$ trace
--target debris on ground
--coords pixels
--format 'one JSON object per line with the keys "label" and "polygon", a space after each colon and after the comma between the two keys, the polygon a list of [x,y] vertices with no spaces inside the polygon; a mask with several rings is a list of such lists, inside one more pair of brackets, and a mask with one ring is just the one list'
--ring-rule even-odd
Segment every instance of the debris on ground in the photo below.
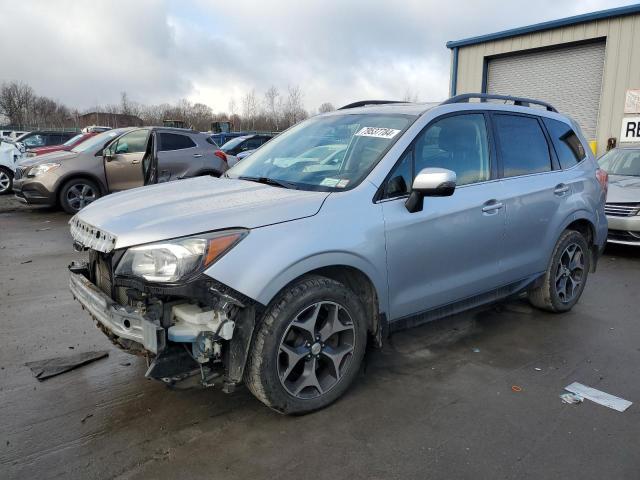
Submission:
{"label": "debris on ground", "polygon": [[37,232],[46,231],[52,230],[51,229],[50,227],[46,227],[44,228],[36,229]]}
{"label": "debris on ground", "polygon": [[537,371],[542,371],[542,368],[538,367],[535,367],[534,370]]}
{"label": "debris on ground", "polygon": [[28,260],[21,262],[21,264],[25,264],[32,263],[33,260]]}
{"label": "debris on ground", "polygon": [[572,404],[577,404],[582,403],[584,399],[582,396],[572,393],[565,393],[560,395],[561,400],[562,398],[563,403]]}
{"label": "debris on ground", "polygon": [[595,389],[576,382],[575,382],[565,387],[565,390],[583,397],[594,402],[623,413],[628,407],[632,405],[632,402]]}
{"label": "debris on ground", "polygon": [[66,357],[59,357],[50,359],[31,362],[24,364],[31,369],[37,379],[41,381],[77,368],[108,356],[108,351],[95,351],[93,352],[86,352],[80,353]]}
{"label": "debris on ground", "polygon": [[94,416],[93,415],[92,413],[86,415],[81,419],[81,423],[85,423],[86,420]]}
{"label": "debris on ground", "polygon": [[523,390],[521,386],[515,385],[514,384],[511,388],[512,391],[515,392],[521,392]]}
{"label": "debris on ground", "polygon": [[475,353],[479,353],[480,351],[480,349],[478,348],[474,348],[471,350]]}

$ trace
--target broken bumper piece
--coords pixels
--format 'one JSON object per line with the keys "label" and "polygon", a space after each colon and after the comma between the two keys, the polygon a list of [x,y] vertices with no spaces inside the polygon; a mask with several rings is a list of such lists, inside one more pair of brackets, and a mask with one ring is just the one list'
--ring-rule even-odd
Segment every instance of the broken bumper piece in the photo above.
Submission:
{"label": "broken bumper piece", "polygon": [[73,295],[98,323],[100,327],[115,336],[136,342],[152,353],[157,354],[166,347],[166,338],[165,329],[155,324],[134,310],[119,305],[101,291],[81,274],[71,272],[69,286]]}

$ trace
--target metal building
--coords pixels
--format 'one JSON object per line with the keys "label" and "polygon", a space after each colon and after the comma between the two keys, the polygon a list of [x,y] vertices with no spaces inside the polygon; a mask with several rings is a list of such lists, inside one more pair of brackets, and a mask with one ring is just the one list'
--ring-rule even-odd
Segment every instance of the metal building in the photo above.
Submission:
{"label": "metal building", "polygon": [[570,115],[580,124],[594,151],[600,154],[606,151],[608,143],[640,142],[640,4],[627,6],[591,13],[446,43],[452,53],[450,95],[478,92],[511,95],[539,99],[549,102],[561,112]]}

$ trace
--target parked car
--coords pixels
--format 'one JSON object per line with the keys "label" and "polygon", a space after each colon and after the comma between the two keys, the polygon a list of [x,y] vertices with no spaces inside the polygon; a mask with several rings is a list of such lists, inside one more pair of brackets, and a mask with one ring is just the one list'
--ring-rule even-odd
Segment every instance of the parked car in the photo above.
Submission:
{"label": "parked car", "polygon": [[21,159],[23,155],[14,143],[2,140],[0,140],[0,195],[11,192],[13,183],[14,173],[17,162]]}
{"label": "parked car", "polygon": [[35,148],[62,144],[77,135],[77,132],[38,131],[29,132],[19,136],[15,139],[15,143],[24,145],[24,149],[31,149]]}
{"label": "parked car", "polygon": [[30,149],[25,152],[25,157],[30,158],[58,151],[69,151],[81,143],[94,136],[99,132],[92,132],[90,133],[81,133],[76,135],[60,145],[56,145],[41,147]]}
{"label": "parked car", "polygon": [[[369,341],[380,345],[391,332],[525,292],[534,306],[553,312],[566,312],[576,304],[606,242],[607,228],[604,207],[608,176],[600,170],[577,124],[543,102],[499,96],[474,95],[484,100],[496,99],[518,103],[471,102],[465,94],[440,104],[395,103],[374,105],[361,101],[331,113],[315,116],[286,131],[233,167],[220,179],[206,177],[112,195],[91,204],[71,219],[71,234],[78,250],[87,249],[89,262],[71,265],[70,287],[73,294],[115,344],[130,352],[145,353],[152,362],[145,376],[174,385],[195,375],[204,386],[220,383],[227,392],[243,380],[254,395],[271,408],[284,413],[304,413],[324,407],[340,397],[356,377]],[[328,166],[307,152],[326,143],[346,148],[339,162]]]}
{"label": "parked car", "polygon": [[239,153],[236,155],[236,159],[237,161],[236,163],[240,161],[252,154],[254,151],[255,153],[255,149],[250,149],[252,150],[247,150]]}
{"label": "parked car", "polygon": [[226,160],[227,164],[231,167],[235,165],[238,161],[237,156],[239,153],[251,150],[255,150],[265,143],[270,140],[273,136],[269,134],[252,134],[238,137],[230,140],[220,147],[218,155]]}
{"label": "parked car", "polygon": [[640,246],[640,144],[630,147],[616,148],[611,150],[601,157],[599,161],[600,168],[608,172],[609,176],[609,188],[605,210],[607,217],[609,229],[608,234],[608,242],[614,243]]}
{"label": "parked car", "polygon": [[16,172],[13,189],[17,197],[26,203],[52,206],[59,205],[69,213],[75,213],[98,198],[112,192],[133,188],[151,183],[164,182],[193,176],[208,175],[219,176],[228,168],[225,162],[216,156],[214,146],[210,143],[207,135],[189,130],[155,127],[108,130],[93,137],[68,151],[60,151],[20,162]]}

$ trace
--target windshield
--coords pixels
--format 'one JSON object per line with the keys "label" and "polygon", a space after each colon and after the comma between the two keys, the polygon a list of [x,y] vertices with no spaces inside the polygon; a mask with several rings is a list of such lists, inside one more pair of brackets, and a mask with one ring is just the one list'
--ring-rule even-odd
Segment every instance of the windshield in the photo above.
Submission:
{"label": "windshield", "polygon": [[97,147],[101,148],[110,140],[122,134],[126,130],[110,130],[92,137],[71,149],[71,151],[77,153],[81,153],[92,149]]}
{"label": "windshield", "polygon": [[353,187],[361,182],[406,128],[415,120],[415,116],[395,114],[345,114],[314,117],[293,127],[270,141],[227,172],[227,176],[234,178],[245,178],[257,181],[269,180],[308,190],[335,191]]}
{"label": "windshield", "polygon": [[83,134],[79,134],[75,136],[74,136],[64,143],[62,144],[65,146],[69,146],[73,145],[76,141],[80,140],[83,136]]}
{"label": "windshield", "polygon": [[228,141],[221,146],[220,149],[225,152],[232,149],[241,143],[246,140],[246,137],[237,137]]}
{"label": "windshield", "polygon": [[631,149],[627,150],[621,149],[616,149],[609,152],[601,157],[598,162],[601,168],[611,175],[640,176],[640,149]]}

